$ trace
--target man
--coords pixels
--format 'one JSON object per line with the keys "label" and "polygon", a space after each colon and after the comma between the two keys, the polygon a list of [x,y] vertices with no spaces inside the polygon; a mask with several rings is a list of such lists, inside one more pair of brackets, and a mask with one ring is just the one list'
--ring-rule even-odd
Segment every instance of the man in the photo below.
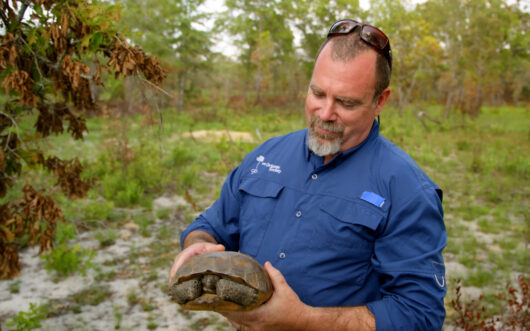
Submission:
{"label": "man", "polygon": [[308,129],[271,139],[250,153],[228,177],[218,200],[182,233],[183,250],[175,259],[170,278],[184,261],[196,254],[227,249],[247,253],[263,263],[273,282],[274,294],[267,303],[252,312],[221,312],[240,330],[440,330],[444,321],[445,272],[441,253],[446,243],[441,191],[406,154],[379,134],[379,125],[376,120],[390,94],[391,53],[388,38],[377,28],[350,20],[342,20],[333,25],[317,57],[305,104]]}

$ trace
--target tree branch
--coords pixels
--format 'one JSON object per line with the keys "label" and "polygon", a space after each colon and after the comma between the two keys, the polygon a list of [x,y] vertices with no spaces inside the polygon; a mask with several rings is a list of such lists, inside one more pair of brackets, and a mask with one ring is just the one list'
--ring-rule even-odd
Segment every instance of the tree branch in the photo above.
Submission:
{"label": "tree branch", "polygon": [[141,74],[137,68],[137,78],[141,81],[145,83],[147,83],[152,87],[153,87],[169,97],[172,97],[171,94],[157,85],[146,79],[142,77],[141,78]]}
{"label": "tree branch", "polygon": [[9,31],[9,20],[5,15],[5,14],[3,10],[0,10],[0,17],[3,22],[5,26],[6,31]]}
{"label": "tree branch", "polygon": [[23,3],[23,4],[20,9],[17,19],[17,25],[19,25],[24,17],[25,12],[27,9],[29,5],[26,1],[22,1]]}
{"label": "tree branch", "polygon": [[[0,111],[0,115],[5,117],[9,119],[13,124],[17,132],[17,138],[22,144],[25,148],[25,144],[24,142],[20,137],[19,127],[18,126],[15,120],[8,114]],[[14,151],[10,149],[8,145],[11,137],[11,130],[8,134],[6,141],[6,145],[4,149],[6,150],[8,149],[14,152]]]}
{"label": "tree branch", "polygon": [[46,79],[43,75],[40,69],[36,53],[33,50],[28,44],[25,40],[24,38],[20,38],[20,39],[26,46],[33,56],[36,69],[41,79]]}

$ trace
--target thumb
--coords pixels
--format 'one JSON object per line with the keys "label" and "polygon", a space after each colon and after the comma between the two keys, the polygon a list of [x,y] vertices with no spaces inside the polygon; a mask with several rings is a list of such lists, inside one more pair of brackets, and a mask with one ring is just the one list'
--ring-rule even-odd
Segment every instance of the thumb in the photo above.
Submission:
{"label": "thumb", "polygon": [[288,285],[284,277],[280,271],[272,266],[272,264],[268,261],[267,261],[264,266],[271,280],[274,289],[278,289],[283,286],[284,286]]}

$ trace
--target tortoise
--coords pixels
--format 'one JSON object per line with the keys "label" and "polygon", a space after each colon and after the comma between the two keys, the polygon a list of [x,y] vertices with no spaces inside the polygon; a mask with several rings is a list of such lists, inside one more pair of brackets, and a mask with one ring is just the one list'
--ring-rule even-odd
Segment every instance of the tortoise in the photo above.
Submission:
{"label": "tortoise", "polygon": [[269,299],[273,290],[272,284],[266,270],[254,259],[250,256],[239,252],[222,251],[205,253],[197,255],[184,262],[175,275],[169,287],[169,295],[186,310],[249,311],[256,308]]}

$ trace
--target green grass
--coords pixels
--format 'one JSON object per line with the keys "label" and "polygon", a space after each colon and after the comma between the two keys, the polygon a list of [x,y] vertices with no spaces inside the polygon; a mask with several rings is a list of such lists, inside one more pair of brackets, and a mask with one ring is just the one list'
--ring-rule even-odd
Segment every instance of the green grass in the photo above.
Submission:
{"label": "green grass", "polygon": [[[189,207],[171,211],[152,211],[151,200],[165,194],[175,194],[191,199],[200,212],[218,197],[224,179],[246,154],[264,140],[305,127],[303,110],[295,111],[254,109],[247,112],[206,107],[196,112],[175,112],[169,109],[162,111],[163,122],[158,126],[145,126],[140,115],[125,117],[119,120],[100,118],[88,118],[87,123],[89,130],[84,141],[72,141],[67,135],[53,136],[40,141],[49,153],[55,153],[65,157],[79,156],[86,169],[84,175],[98,179],[86,198],[73,201],[68,200],[55,189],[50,193],[62,207],[67,221],[77,226],[58,225],[58,244],[73,239],[78,229],[99,229],[98,239],[103,247],[112,242],[116,235],[113,231],[126,222],[136,222],[143,236],[157,236],[158,244],[149,247],[153,268],[164,267],[172,258],[174,228],[165,227],[153,231],[155,218],[168,219],[176,216],[192,222],[196,212]],[[420,166],[444,191],[444,207],[449,241],[444,253],[447,262],[459,262],[469,270],[463,275],[462,286],[477,286],[487,294],[503,289],[513,273],[530,274],[528,249],[530,217],[530,131],[530,109],[523,107],[484,108],[479,117],[472,119],[455,114],[445,120],[442,107],[434,106],[426,109],[432,117],[440,119],[442,124],[427,122],[429,129],[425,129],[410,111],[400,116],[396,110],[387,107],[382,114],[381,133],[410,154]],[[182,138],[181,135],[193,130],[226,130],[247,131],[254,135],[256,142],[233,142],[227,139],[214,143]],[[1,202],[19,197],[23,181],[31,183],[38,189],[51,187],[56,180],[36,168],[34,173],[28,173]],[[132,247],[129,259],[132,264],[142,253],[141,249]],[[32,118],[25,118],[20,127],[32,126]],[[110,273],[100,277],[111,278],[116,276]],[[494,302],[494,295],[487,300]],[[449,297],[453,289],[449,287]],[[102,228],[112,229],[106,232]]]}

